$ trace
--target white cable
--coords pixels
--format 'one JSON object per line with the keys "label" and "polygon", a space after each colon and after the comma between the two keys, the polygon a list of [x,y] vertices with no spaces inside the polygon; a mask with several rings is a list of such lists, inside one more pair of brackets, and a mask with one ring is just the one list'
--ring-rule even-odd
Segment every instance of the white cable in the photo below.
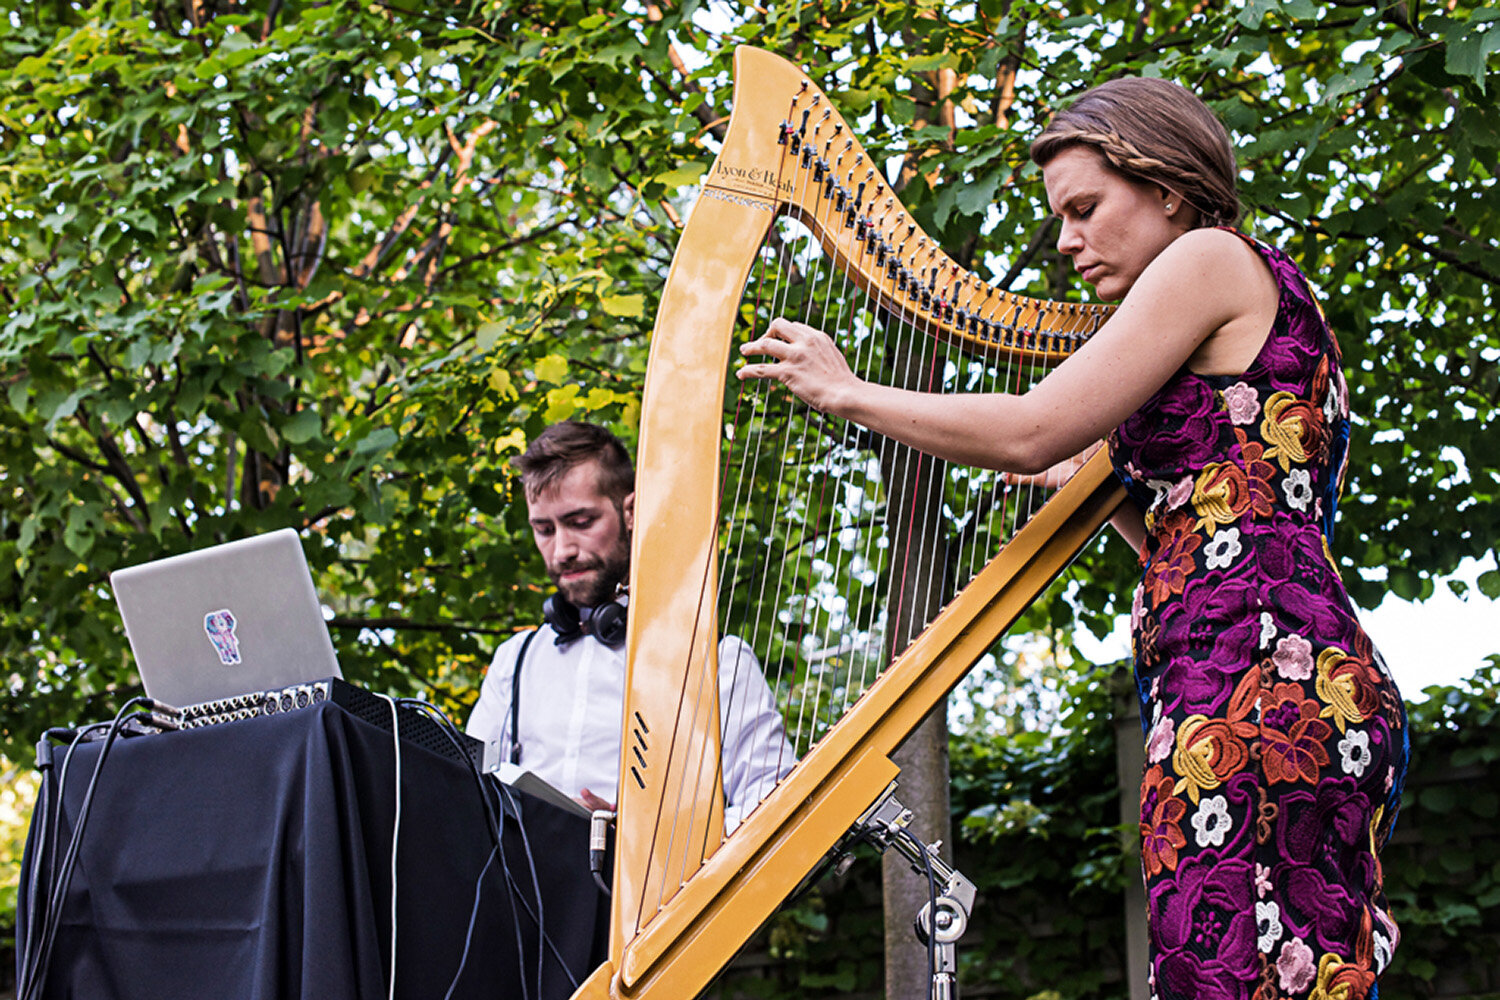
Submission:
{"label": "white cable", "polygon": [[396,702],[388,695],[376,694],[390,704],[394,755],[395,787],[395,804],[391,851],[391,888],[389,1000],[394,1000],[396,976],[397,911],[397,851],[401,817],[401,749],[399,735],[399,721]]}

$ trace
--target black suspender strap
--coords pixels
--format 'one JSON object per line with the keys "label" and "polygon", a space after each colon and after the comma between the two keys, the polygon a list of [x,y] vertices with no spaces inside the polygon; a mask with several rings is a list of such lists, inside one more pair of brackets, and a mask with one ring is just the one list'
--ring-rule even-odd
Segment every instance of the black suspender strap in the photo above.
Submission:
{"label": "black suspender strap", "polygon": [[521,747],[519,739],[519,687],[522,669],[530,645],[540,629],[534,629],[525,636],[513,669],[511,691],[510,718],[510,744],[509,763],[518,764]]}

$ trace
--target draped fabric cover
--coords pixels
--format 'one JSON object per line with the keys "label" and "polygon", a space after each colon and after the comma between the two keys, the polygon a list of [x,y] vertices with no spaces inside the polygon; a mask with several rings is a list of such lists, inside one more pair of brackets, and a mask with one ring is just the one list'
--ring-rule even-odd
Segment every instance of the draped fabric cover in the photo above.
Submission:
{"label": "draped fabric cover", "polygon": [[[296,712],[190,731],[121,740],[105,761],[63,914],[44,997],[48,1000],[171,1000],[175,998],[370,1000],[388,996],[391,837],[395,806],[391,735],[326,704]],[[538,800],[518,796],[524,822],[508,815],[503,841],[512,888],[497,863],[486,871],[474,942],[453,997],[521,996],[524,975],[530,997],[568,997],[574,985],[549,952],[537,992],[538,940],[522,899],[534,909],[539,884],[549,935],[578,980],[600,959],[604,907],[587,870],[588,822]],[[472,773],[460,764],[404,742],[398,887],[397,997],[442,998],[459,967],[477,879],[489,859],[492,845]],[[70,835],[98,752],[96,743],[77,750],[66,779],[62,847]],[[38,859],[28,849],[22,887]]]}

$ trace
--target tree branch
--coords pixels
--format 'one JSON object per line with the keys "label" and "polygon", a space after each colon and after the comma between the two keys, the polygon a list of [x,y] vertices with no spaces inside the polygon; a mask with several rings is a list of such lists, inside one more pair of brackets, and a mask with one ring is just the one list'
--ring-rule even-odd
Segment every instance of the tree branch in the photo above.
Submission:
{"label": "tree branch", "polygon": [[403,617],[360,618],[356,617],[336,616],[328,620],[328,625],[334,628],[360,630],[377,630],[388,629],[402,631],[435,632],[461,632],[469,634],[510,634],[515,630],[507,627],[493,627],[461,622],[438,622],[424,621]]}

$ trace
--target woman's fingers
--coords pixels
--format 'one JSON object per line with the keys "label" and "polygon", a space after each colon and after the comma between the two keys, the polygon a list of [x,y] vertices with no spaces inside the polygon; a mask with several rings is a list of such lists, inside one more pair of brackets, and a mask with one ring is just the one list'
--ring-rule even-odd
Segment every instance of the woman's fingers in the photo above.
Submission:
{"label": "woman's fingers", "polygon": [[804,337],[808,335],[821,335],[820,331],[806,324],[782,317],[776,317],[768,326],[766,336],[791,342],[800,337]]}
{"label": "woman's fingers", "polygon": [[741,353],[746,356],[769,356],[781,362],[796,356],[795,348],[809,343],[812,339],[826,335],[812,327],[782,318],[776,318],[761,337],[742,346]]}
{"label": "woman's fingers", "polygon": [[811,326],[782,318],[776,318],[761,337],[740,347],[743,356],[770,358],[769,362],[746,364],[735,373],[741,379],[771,379],[780,383],[809,405],[826,412],[832,403],[848,390],[850,383],[856,381],[842,354],[827,334]]}
{"label": "woman's fingers", "polygon": [[782,340],[767,335],[741,346],[741,353],[745,356],[763,356],[770,357],[776,360],[783,360],[789,355],[791,345]]}
{"label": "woman's fingers", "polygon": [[778,375],[776,370],[777,366],[772,364],[747,364],[736,370],[735,374],[740,380],[759,379],[777,379]]}

